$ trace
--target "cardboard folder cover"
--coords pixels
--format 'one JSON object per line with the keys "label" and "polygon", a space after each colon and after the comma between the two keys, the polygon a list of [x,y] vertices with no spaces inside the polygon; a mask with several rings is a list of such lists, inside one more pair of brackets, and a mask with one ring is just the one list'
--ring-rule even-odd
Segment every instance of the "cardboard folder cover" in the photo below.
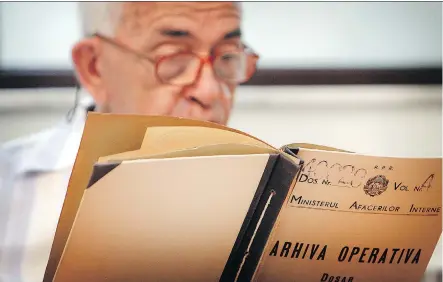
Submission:
{"label": "cardboard folder cover", "polygon": [[324,146],[309,144],[292,144],[276,148],[248,134],[212,123],[169,117],[155,117],[90,113],[87,119],[80,147],[71,177],[45,275],[44,281],[323,281],[420,281],[441,234],[442,158],[399,158],[362,155]]}

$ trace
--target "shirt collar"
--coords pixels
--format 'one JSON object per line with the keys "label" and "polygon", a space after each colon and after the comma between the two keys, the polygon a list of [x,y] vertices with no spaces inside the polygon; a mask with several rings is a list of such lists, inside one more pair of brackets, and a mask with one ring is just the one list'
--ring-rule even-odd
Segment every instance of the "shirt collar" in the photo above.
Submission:
{"label": "shirt collar", "polygon": [[81,139],[88,110],[92,109],[94,105],[92,98],[88,96],[81,100],[75,110],[71,120],[63,119],[59,124],[52,128],[35,136],[35,142],[31,142],[23,151],[25,153],[21,156],[17,169],[17,173],[40,172],[52,172],[73,167]]}

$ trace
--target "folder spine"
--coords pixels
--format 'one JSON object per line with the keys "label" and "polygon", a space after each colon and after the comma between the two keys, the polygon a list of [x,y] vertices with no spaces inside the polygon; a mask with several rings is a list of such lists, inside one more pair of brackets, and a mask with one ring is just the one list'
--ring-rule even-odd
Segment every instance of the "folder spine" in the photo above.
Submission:
{"label": "folder spine", "polygon": [[[296,164],[292,161],[280,154],[279,156],[267,185],[266,192],[269,195],[273,193],[272,199],[266,209],[259,223],[259,225],[253,237],[253,241],[251,242],[249,251],[246,255],[244,263],[239,271],[238,278],[234,281],[251,281],[262,256],[265,247],[281,209],[296,178],[296,176],[300,169],[300,165]],[[266,205],[267,198],[262,196],[261,203],[263,207]],[[258,221],[260,219],[253,219]]]}
{"label": "folder spine", "polygon": [[278,215],[294,180],[300,166],[282,155],[271,155],[253,201],[243,224],[236,242],[219,281],[250,281],[260,260],[261,256]]}
{"label": "folder spine", "polygon": [[247,249],[249,241],[252,237],[251,231],[255,230],[256,224],[255,220],[260,210],[260,206],[261,200],[267,192],[267,186],[279,156],[278,154],[270,154],[262,176],[252,201],[231,252],[219,281],[228,282],[234,281],[236,277],[243,260],[244,255]]}

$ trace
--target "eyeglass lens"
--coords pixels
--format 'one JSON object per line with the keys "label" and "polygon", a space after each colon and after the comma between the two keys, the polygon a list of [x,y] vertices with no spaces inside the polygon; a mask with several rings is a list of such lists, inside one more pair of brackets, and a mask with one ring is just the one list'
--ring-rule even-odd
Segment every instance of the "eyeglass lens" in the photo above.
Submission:
{"label": "eyeglass lens", "polygon": [[[200,58],[192,54],[178,54],[165,58],[158,63],[157,70],[159,78],[165,82],[177,85],[183,85],[190,84],[194,82],[202,66],[202,62]],[[254,58],[243,52],[239,51],[232,51],[221,54],[217,56],[213,63],[213,68],[216,75],[229,82],[238,83],[248,78],[249,73],[252,73],[255,63]]]}

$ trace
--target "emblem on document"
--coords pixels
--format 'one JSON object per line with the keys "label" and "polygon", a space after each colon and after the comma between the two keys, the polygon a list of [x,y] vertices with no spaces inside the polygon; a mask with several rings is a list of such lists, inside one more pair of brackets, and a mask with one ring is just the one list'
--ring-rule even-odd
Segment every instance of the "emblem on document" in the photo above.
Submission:
{"label": "emblem on document", "polygon": [[368,180],[364,186],[363,190],[364,190],[366,194],[372,197],[380,195],[387,190],[388,185],[389,181],[384,175],[376,175],[378,176],[373,177]]}

